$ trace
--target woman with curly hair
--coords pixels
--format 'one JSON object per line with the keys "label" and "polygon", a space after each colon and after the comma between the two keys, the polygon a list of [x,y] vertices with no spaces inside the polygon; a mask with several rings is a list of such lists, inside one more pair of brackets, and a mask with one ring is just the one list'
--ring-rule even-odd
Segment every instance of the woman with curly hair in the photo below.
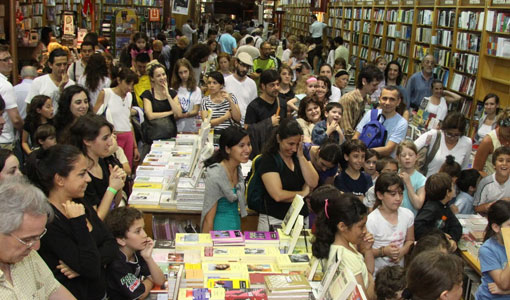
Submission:
{"label": "woman with curly hair", "polygon": [[90,57],[88,62],[85,68],[84,73],[78,80],[78,84],[84,87],[89,92],[90,104],[92,106],[94,106],[100,91],[101,91],[105,88],[109,88],[111,83],[109,76],[108,66],[107,66],[105,57],[99,53],[95,53]]}
{"label": "woman with curly hair", "polygon": [[59,144],[64,143],[68,143],[70,135],[69,129],[79,117],[92,112],[92,108],[89,103],[89,97],[86,89],[79,85],[73,85],[64,89],[58,101],[59,108],[54,118],[54,124],[57,131],[57,140]]}

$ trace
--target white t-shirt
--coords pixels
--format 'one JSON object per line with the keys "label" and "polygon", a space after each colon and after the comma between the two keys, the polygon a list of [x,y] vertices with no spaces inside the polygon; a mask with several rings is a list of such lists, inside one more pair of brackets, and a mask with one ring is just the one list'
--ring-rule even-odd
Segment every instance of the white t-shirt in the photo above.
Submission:
{"label": "white t-shirt", "polygon": [[428,99],[428,103],[426,109],[424,109],[428,112],[436,115],[436,119],[440,120],[438,121],[443,121],[447,114],[448,110],[446,99],[443,97],[440,98],[440,103],[437,105],[431,103],[430,98],[426,97],[424,97]]}
{"label": "white t-shirt", "polygon": [[341,97],[341,90],[337,87],[332,85],[331,88],[331,94],[329,98],[329,102],[339,102]]}
{"label": "white t-shirt", "polygon": [[104,89],[105,93],[105,103],[107,103],[107,108],[112,117],[112,119],[108,121],[112,122],[115,131],[122,132],[126,132],[131,131],[130,112],[131,107],[132,103],[132,93],[127,93],[124,99],[118,95],[110,88]]}
{"label": "white t-shirt", "polygon": [[[30,90],[25,101],[29,105],[31,102],[33,97],[37,95],[45,95],[51,98],[53,102],[54,109],[55,115],[58,108],[58,100],[60,96],[60,92],[58,86],[57,87],[50,77],[50,73],[42,76],[35,78],[30,88]],[[73,80],[69,79],[68,83],[64,86],[66,88],[75,84]]]}
{"label": "white t-shirt", "polygon": [[501,199],[510,197],[510,178],[503,184],[498,183],[495,178],[495,173],[481,179],[477,186],[473,202],[473,206],[478,206],[482,204],[490,203]]}
{"label": "white t-shirt", "polygon": [[[426,176],[427,177],[438,172],[441,166],[446,160],[446,156],[450,155],[454,156],[456,162],[459,163],[462,169],[467,169],[470,163],[470,158],[472,147],[472,140],[465,136],[460,137],[455,147],[448,151],[445,141],[445,135],[442,131],[441,136],[440,146],[436,154],[433,159],[430,163],[428,167],[428,172]],[[421,135],[415,142],[415,144],[419,150],[425,146],[426,142],[428,136],[432,136],[431,137],[429,152],[433,146],[435,140],[437,135],[437,130],[433,129]]]}
{"label": "white t-shirt", "polygon": [[85,88],[88,92],[89,96],[89,104],[92,108],[93,107],[96,101],[99,94],[103,89],[108,88],[110,87],[111,83],[111,81],[109,77],[105,77],[100,81],[98,86],[96,90],[94,91],[89,90],[86,86],[86,75],[82,75],[78,80],[78,84]]}
{"label": "white t-shirt", "polygon": [[[374,237],[374,243],[372,248],[377,249],[391,244],[395,244],[399,247],[403,246],[405,241],[408,229],[414,225],[414,215],[408,208],[398,207],[398,221],[396,225],[392,224],[385,219],[380,212],[379,208],[376,209],[368,216],[366,225],[367,229]],[[375,260],[375,269],[374,274],[376,274],[378,270],[388,265],[396,265],[392,263],[388,257],[377,257]],[[401,259],[397,265],[404,266],[404,259]]]}
{"label": "white t-shirt", "polygon": [[[200,105],[202,98],[201,90],[197,87],[192,93],[187,88],[179,87],[177,96],[181,105],[182,111],[183,113],[191,111],[195,105]],[[176,125],[177,123],[177,128],[178,132],[197,132],[196,124],[195,121],[195,117],[191,117],[189,118],[185,118],[177,120]]]}
{"label": "white t-shirt", "polygon": [[284,49],[281,60],[284,63],[288,63],[288,62],[290,58],[291,53],[292,53],[291,49],[287,48],[285,51]]}
{"label": "white t-shirt", "polygon": [[245,78],[242,82],[238,81],[234,75],[225,78],[225,87],[226,91],[233,94],[237,99],[241,114],[241,124],[244,124],[245,114],[246,116],[246,110],[248,106],[254,99],[258,97],[257,87],[255,81],[248,77]]}
{"label": "white t-shirt", "polygon": [[69,66],[67,73],[70,79],[74,81],[77,81],[83,75],[85,68],[85,67],[82,63],[81,59],[77,61],[76,61]]}
{"label": "white t-shirt", "polygon": [[5,75],[0,74],[0,94],[4,100],[5,104],[5,109],[3,114],[3,118],[4,118],[6,122],[1,133],[0,139],[0,143],[12,143],[14,140],[14,130],[12,122],[8,116],[7,110],[17,108],[16,96],[14,88]]}

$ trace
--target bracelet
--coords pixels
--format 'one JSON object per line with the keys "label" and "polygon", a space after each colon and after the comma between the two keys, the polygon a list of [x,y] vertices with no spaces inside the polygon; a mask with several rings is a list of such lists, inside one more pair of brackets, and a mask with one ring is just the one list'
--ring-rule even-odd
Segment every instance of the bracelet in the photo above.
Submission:
{"label": "bracelet", "polygon": [[384,255],[384,246],[383,247],[379,248],[380,250],[380,254],[379,252],[380,255],[378,256],[383,257]]}
{"label": "bracelet", "polygon": [[107,191],[111,191],[109,192],[113,193],[114,197],[116,195],[118,191],[115,189],[111,187],[109,187],[108,186]]}

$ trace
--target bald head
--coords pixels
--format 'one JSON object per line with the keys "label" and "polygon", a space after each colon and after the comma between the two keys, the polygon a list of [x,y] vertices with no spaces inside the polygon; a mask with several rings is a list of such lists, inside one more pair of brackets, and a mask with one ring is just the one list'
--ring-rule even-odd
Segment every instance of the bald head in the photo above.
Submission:
{"label": "bald head", "polygon": [[24,66],[21,70],[20,75],[22,78],[23,79],[34,79],[36,76],[37,78],[37,70],[35,67],[31,66]]}

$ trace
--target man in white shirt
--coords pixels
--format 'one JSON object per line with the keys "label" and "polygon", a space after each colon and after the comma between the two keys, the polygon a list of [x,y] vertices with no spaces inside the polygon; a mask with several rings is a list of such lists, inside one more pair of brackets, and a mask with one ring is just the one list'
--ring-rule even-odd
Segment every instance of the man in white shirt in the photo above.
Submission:
{"label": "man in white shirt", "polygon": [[70,79],[71,79],[76,82],[77,82],[79,78],[83,75],[86,65],[91,55],[94,54],[94,45],[92,42],[88,41],[84,41],[81,45],[80,52],[81,59],[77,61],[76,61],[70,65],[67,72]]}
{"label": "man in white shirt", "polygon": [[[371,148],[375,151],[379,153],[381,157],[392,156],[394,157],[396,152],[397,146],[404,140],[406,136],[408,123],[401,115],[396,112],[396,109],[401,101],[401,96],[400,92],[396,86],[387,86],[383,88],[379,101],[381,109],[378,110],[378,116],[382,114],[384,117],[384,121],[381,120],[387,131],[387,137],[384,145],[379,147]],[[356,128],[356,132],[353,138],[356,139],[360,138],[363,128],[371,119],[371,111],[367,111]]]}
{"label": "man in white shirt", "polygon": [[234,74],[225,78],[225,88],[227,92],[234,94],[238,102],[241,113],[241,124],[244,124],[246,110],[251,101],[258,97],[256,84],[253,79],[252,79],[247,76],[249,71],[253,65],[253,58],[247,53],[239,53],[234,61]]}
{"label": "man in white shirt", "polygon": [[190,42],[190,45],[193,44],[193,34],[197,32],[197,30],[192,28],[193,19],[188,19],[186,23],[182,26],[182,33],[187,37]]}
{"label": "man in white shirt", "polygon": [[67,72],[68,55],[65,50],[59,48],[52,51],[49,56],[48,64],[52,71],[51,73],[35,78],[25,101],[29,105],[31,102],[33,97],[37,95],[46,95],[52,99],[55,113],[57,112],[58,106],[58,100],[62,91],[64,88],[75,84],[75,82],[68,77]]}
{"label": "man in white shirt", "polygon": [[46,233],[46,226],[49,216],[53,216],[53,211],[47,199],[41,190],[30,184],[20,176],[4,179],[0,186],[0,217],[3,221],[0,224],[0,272],[0,299],[46,299],[53,300],[58,299],[67,300],[76,299],[60,282],[56,280],[52,272],[36,251],[40,248],[40,240]]}
{"label": "man in white shirt", "polygon": [[18,84],[14,87],[18,109],[21,118],[25,119],[26,115],[26,105],[25,100],[33,81],[37,76],[37,69],[32,66],[24,66],[21,70],[20,75],[22,79],[22,82]]}
{"label": "man in white shirt", "polygon": [[322,43],[323,31],[327,26],[326,24],[318,21],[316,15],[312,15],[312,23],[309,27],[309,31],[313,40],[316,45],[314,51],[310,54],[312,58],[313,62],[313,70],[318,70],[317,66],[319,59],[320,54],[321,56],[322,50]]}
{"label": "man in white shirt", "polygon": [[0,147],[13,150],[14,146],[14,128],[21,130],[23,129],[23,120],[20,115],[17,106],[15,90],[12,85],[8,80],[8,77],[12,71],[13,63],[11,55],[9,51],[9,45],[0,45],[0,93],[5,103],[5,109],[2,115],[6,122],[0,136]]}

